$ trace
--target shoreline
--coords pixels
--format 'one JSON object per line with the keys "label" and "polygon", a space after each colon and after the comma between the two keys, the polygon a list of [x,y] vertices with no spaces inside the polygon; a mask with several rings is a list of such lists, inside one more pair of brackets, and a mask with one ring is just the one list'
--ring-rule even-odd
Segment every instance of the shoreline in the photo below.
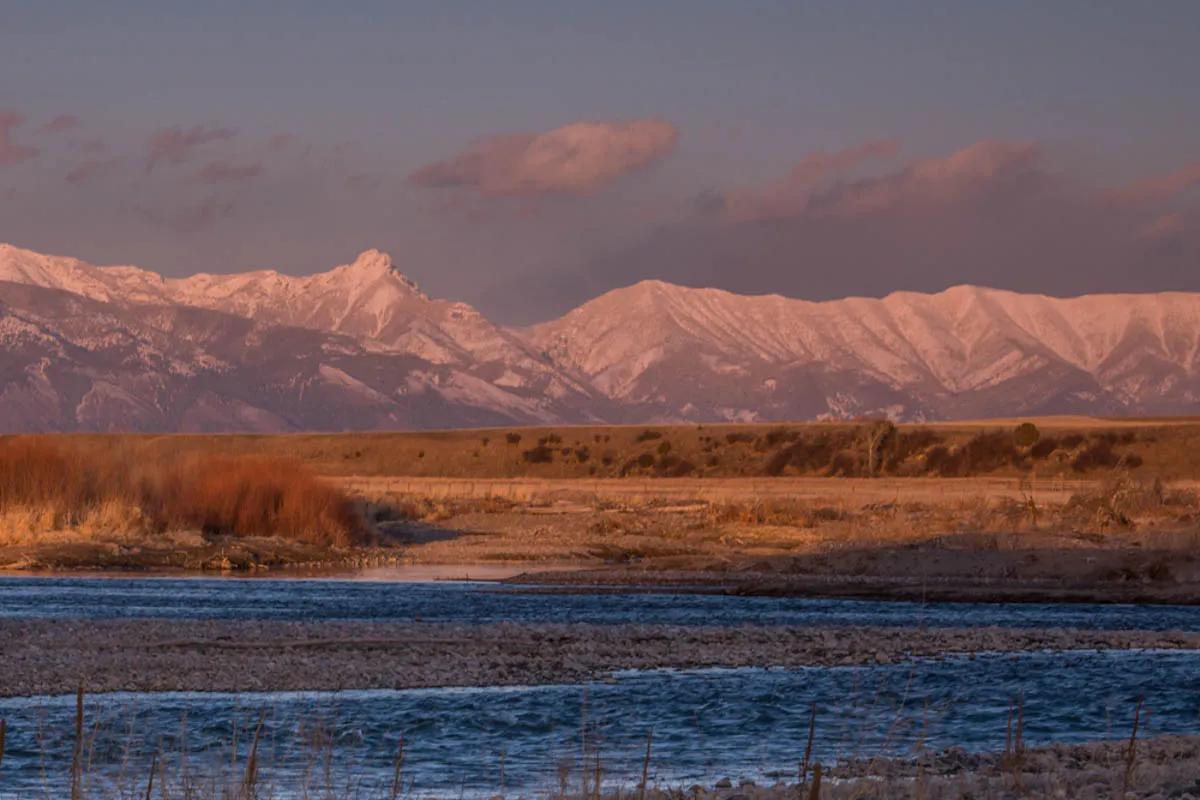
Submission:
{"label": "shoreline", "polygon": [[1146,582],[1106,583],[1099,585],[1066,585],[1049,581],[972,582],[938,577],[922,581],[911,578],[843,575],[781,575],[772,572],[641,569],[585,563],[488,562],[432,563],[396,561],[363,567],[345,559],[327,562],[247,570],[210,570],[154,566],[141,569],[95,566],[61,567],[30,569],[0,568],[0,579],[70,579],[267,580],[423,583],[452,582],[493,584],[514,592],[534,594],[696,594],[720,596],[802,598],[817,600],[853,600],[910,603],[1032,604],[1200,606],[1200,583],[1158,585]]}
{"label": "shoreline", "polygon": [[[153,567],[130,569],[96,567],[54,568],[21,570],[0,568],[0,579],[110,579],[227,580],[264,581],[268,580],[421,583],[456,582],[499,584],[520,576],[538,574],[528,563],[497,564],[481,563],[455,564],[397,564],[366,567],[347,566],[340,562],[332,562],[327,565],[307,565],[266,570],[205,570]],[[568,565],[547,565],[547,571],[559,570]]]}
{"label": "shoreline", "polygon": [[1143,585],[1089,587],[1010,585],[985,585],[945,582],[915,583],[908,580],[825,578],[780,579],[770,574],[683,573],[670,571],[629,572],[618,568],[596,569],[594,565],[547,565],[541,569],[528,563],[516,562],[509,564],[402,564],[365,568],[347,567],[341,564],[246,571],[224,571],[148,568],[143,570],[91,568],[20,570],[0,569],[0,579],[25,579],[307,581],[405,583],[474,583],[494,585],[513,592],[547,595],[607,594],[612,595],[662,594],[891,602],[915,604],[942,603],[982,604],[1184,606],[1200,606],[1200,585],[1160,587]]}
{"label": "shoreline", "polygon": [[505,580],[501,584],[540,594],[637,593],[652,592],[757,597],[806,598],[817,600],[853,600],[915,603],[1074,604],[1200,606],[1200,584],[1168,586],[1139,585],[1127,586],[1062,586],[1049,583],[972,584],[964,581],[942,580],[917,581],[904,578],[861,578],[854,576],[781,576],[769,573],[702,573],[678,571],[636,571],[617,568],[602,570],[583,568],[577,570],[522,574]]}

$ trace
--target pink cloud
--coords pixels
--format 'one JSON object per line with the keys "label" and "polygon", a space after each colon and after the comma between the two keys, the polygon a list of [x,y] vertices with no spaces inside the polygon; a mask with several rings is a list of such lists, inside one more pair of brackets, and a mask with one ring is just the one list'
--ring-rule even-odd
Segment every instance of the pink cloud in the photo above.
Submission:
{"label": "pink cloud", "polygon": [[78,147],[81,152],[95,155],[104,153],[109,148],[102,138],[93,138],[79,143]]}
{"label": "pink cloud", "polygon": [[873,160],[893,157],[900,147],[894,139],[881,139],[830,153],[818,152],[805,157],[782,178],[764,186],[736,189],[721,195],[719,201],[726,217],[734,222],[791,218],[809,215],[857,216],[920,203],[951,201],[1001,184],[1006,180],[1035,171],[1041,150],[1033,143],[984,140],[943,156],[914,161],[892,172],[847,181],[846,174]]}
{"label": "pink cloud", "polygon": [[69,183],[76,184],[87,183],[99,174],[118,163],[119,159],[88,159],[81,162],[69,171],[64,179]]}
{"label": "pink cloud", "polygon": [[77,129],[82,126],[82,122],[80,118],[74,115],[62,114],[55,117],[43,125],[38,129],[40,133],[59,133]]}
{"label": "pink cloud", "polygon": [[370,193],[376,191],[382,183],[378,176],[371,174],[359,173],[347,176],[344,181],[346,189],[355,193]]}
{"label": "pink cloud", "polygon": [[294,143],[295,138],[292,134],[284,133],[273,135],[268,141],[267,144],[268,149],[275,151],[280,151],[288,148]]}
{"label": "pink cloud", "polygon": [[1169,201],[1195,186],[1200,185],[1200,162],[1195,162],[1173,172],[1131,183],[1108,193],[1109,199],[1119,202],[1132,203],[1149,203]]}
{"label": "pink cloud", "polygon": [[176,126],[164,129],[152,135],[147,144],[147,171],[151,171],[160,160],[173,164],[179,164],[188,160],[196,149],[207,143],[231,139],[237,134],[233,129],[196,125],[189,129]]}
{"label": "pink cloud", "polygon": [[[784,170],[751,198],[777,200],[767,189],[785,188],[783,204],[743,205],[750,211],[730,218],[736,208],[719,194],[699,197],[692,213],[676,224],[663,224],[627,248],[595,258],[574,286],[618,285],[649,277],[751,293],[773,292],[812,299],[853,295],[878,295],[895,289],[938,290],[955,284],[968,283],[1059,294],[1195,286],[1200,242],[1200,221],[1191,202],[1159,210],[1097,202],[1094,177],[1066,164],[1051,160],[1054,152],[1035,143],[986,140],[956,150],[892,164],[857,163],[860,147],[800,161],[801,170]],[[523,291],[577,292],[563,277],[546,270],[538,278],[548,286],[556,281],[566,289],[540,289],[532,278],[523,284]],[[816,187],[790,191],[811,179]],[[853,172],[837,172],[848,163]]]}
{"label": "pink cloud", "polygon": [[916,161],[897,172],[877,177],[865,178],[836,187],[814,203],[821,211],[839,216],[854,216],[887,210],[910,204],[952,201],[998,186],[1007,180],[1034,173],[1040,156],[1040,147],[1031,143],[984,140],[965,147],[946,156]]}
{"label": "pink cloud", "polygon": [[576,122],[542,133],[526,133],[491,137],[450,159],[423,167],[410,175],[410,182],[425,188],[466,188],[487,196],[565,194],[583,193],[644,168],[671,152],[678,142],[679,134],[675,126],[661,120],[648,119],[625,122]]}
{"label": "pink cloud", "polygon": [[803,212],[812,194],[827,185],[829,181],[857,168],[870,160],[894,157],[899,150],[899,142],[894,139],[881,139],[833,152],[818,151],[807,156],[794,166],[786,176],[765,186],[740,189],[726,193],[723,199],[725,212],[732,220],[764,219],[794,216]]}
{"label": "pink cloud", "polygon": [[21,115],[9,110],[0,110],[0,166],[13,165],[26,161],[36,156],[39,152],[38,148],[17,144],[12,139],[12,129],[20,126],[24,121]]}
{"label": "pink cloud", "polygon": [[233,203],[211,197],[201,203],[176,210],[167,211],[143,209],[142,212],[146,218],[175,232],[185,234],[199,233],[214,228],[219,221],[232,216]]}
{"label": "pink cloud", "polygon": [[1170,238],[1184,232],[1186,228],[1186,221],[1181,213],[1169,213],[1160,216],[1140,229],[1140,238],[1158,240]]}
{"label": "pink cloud", "polygon": [[252,164],[238,165],[222,160],[208,162],[197,174],[197,178],[201,181],[207,183],[224,183],[245,181],[257,177],[262,174],[263,169],[260,164]]}

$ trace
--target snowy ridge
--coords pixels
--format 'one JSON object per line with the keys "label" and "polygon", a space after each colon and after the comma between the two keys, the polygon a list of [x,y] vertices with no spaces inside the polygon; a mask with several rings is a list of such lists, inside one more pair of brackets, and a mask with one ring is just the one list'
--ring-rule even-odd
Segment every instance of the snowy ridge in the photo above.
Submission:
{"label": "snowy ridge", "polygon": [[879,414],[914,420],[1042,413],[1175,414],[1200,412],[1200,295],[1181,293],[1091,295],[1063,299],[963,285],[933,294],[897,292],[884,297],[811,302],[773,295],[754,296],[647,281],[602,295],[559,318],[519,332],[496,325],[466,303],[429,298],[382,252],[368,249],[352,262],[312,276],[296,277],[269,270],[171,279],[131,266],[101,267],[0,244],[0,429],[286,430],[599,421],[611,422],[804,419]]}
{"label": "snowy ridge", "polygon": [[[1051,410],[1112,411],[1195,410],[1200,396],[1200,295],[1183,293],[1094,295],[1063,299],[960,285],[935,294],[897,292],[880,299],[860,298],[814,302],[771,296],[743,296],[716,289],[692,289],[650,280],[604,295],[530,332],[530,340],[565,366],[578,370],[610,397],[628,402],[657,403],[680,409],[698,398],[672,397],[671,386],[684,376],[709,382],[725,375],[750,376],[770,372],[761,387],[741,386],[749,401],[739,412],[775,405],[781,379],[803,373],[813,380],[851,375],[876,387],[860,389],[860,403],[830,396],[826,415],[889,410],[893,404],[870,400],[879,394],[908,394],[902,417],[954,416],[991,394],[1002,393],[1008,409],[985,402],[983,410],[997,415],[1029,409],[1020,396],[1022,383]],[[1057,396],[1062,388],[1072,388],[1078,396]]]}

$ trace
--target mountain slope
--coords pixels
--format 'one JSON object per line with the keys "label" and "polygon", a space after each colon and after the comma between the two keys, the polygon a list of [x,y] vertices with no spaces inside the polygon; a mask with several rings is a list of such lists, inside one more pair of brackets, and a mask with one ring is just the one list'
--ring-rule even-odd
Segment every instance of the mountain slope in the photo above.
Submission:
{"label": "mountain slope", "polygon": [[339,430],[525,424],[563,419],[535,395],[502,390],[451,366],[431,363],[411,354],[370,350],[350,336],[272,324],[183,305],[110,303],[47,287],[0,282],[0,431],[242,431]]}
{"label": "mountain slope", "polygon": [[648,280],[602,296],[527,333],[529,341],[566,368],[585,375],[607,396],[649,414],[680,419],[762,419],[883,413],[913,419],[1039,413],[1178,413],[1195,410],[1200,402],[1200,296],[1190,294],[1102,295],[1060,299],[959,285],[938,294],[895,293],[881,299],[853,298],[817,303],[772,296],[746,297],[715,289],[691,289]]}
{"label": "mountain slope", "polygon": [[603,409],[607,401],[593,396],[591,388],[535,352],[520,337],[491,323],[468,304],[430,299],[397,269],[388,255],[374,250],[363,252],[353,263],[311,276],[295,277],[268,270],[228,275],[200,274],[181,279],[166,279],[152,272],[132,267],[98,267],[70,258],[47,256],[0,243],[0,280],[66,291],[98,301],[203,308],[252,319],[261,324],[306,328],[353,337],[366,352],[411,355],[426,363],[449,368],[456,384],[442,388],[467,401],[493,405],[500,414],[518,413],[521,420],[556,421],[565,418],[591,419],[589,408]]}
{"label": "mountain slope", "polygon": [[267,271],[170,279],[133,267],[104,267],[0,245],[0,429],[266,430],[417,427],[548,422],[750,421],[886,415],[911,420],[1060,413],[1177,414],[1200,411],[1200,295],[1179,293],[1100,295],[1061,299],[960,285],[935,294],[899,292],[883,297],[810,302],[774,296],[747,296],[649,281],[607,293],[550,322],[520,332],[497,326],[467,304],[428,298],[382,252],[366,251],[350,264],[304,278]]}

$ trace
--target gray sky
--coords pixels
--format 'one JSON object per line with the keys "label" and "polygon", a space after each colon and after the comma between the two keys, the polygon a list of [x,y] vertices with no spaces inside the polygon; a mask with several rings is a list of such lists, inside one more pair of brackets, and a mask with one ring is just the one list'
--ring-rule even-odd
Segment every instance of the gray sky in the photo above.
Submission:
{"label": "gray sky", "polygon": [[326,269],[371,246],[386,249],[429,293],[467,300],[503,322],[546,319],[593,294],[647,277],[812,298],[974,283],[1059,294],[1104,290],[1200,289],[1200,4],[1077,2],[627,2],[387,3],[383,2],[0,2],[0,241],[104,263],[135,263],[172,275],[269,267],[296,274]]}

